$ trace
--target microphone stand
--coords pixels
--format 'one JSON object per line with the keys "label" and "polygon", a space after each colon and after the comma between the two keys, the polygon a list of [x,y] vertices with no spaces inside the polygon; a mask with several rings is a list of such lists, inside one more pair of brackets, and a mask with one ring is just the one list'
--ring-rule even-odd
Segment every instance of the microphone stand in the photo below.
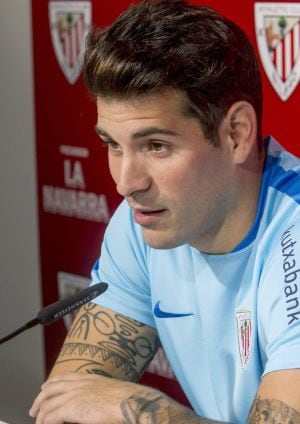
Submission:
{"label": "microphone stand", "polygon": [[28,322],[24,325],[18,328],[18,329],[4,337],[0,339],[0,345],[2,344],[28,329],[29,329],[35,326],[40,323],[40,321],[37,317]]}

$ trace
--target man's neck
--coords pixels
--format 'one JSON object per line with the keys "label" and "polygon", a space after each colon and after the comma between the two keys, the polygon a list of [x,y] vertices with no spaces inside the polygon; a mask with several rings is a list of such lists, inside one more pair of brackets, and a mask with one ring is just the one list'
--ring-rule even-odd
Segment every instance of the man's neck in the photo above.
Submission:
{"label": "man's neck", "polygon": [[201,246],[194,246],[200,251],[211,254],[224,254],[229,253],[242,242],[250,231],[256,217],[259,204],[260,190],[262,181],[264,157],[259,156],[256,161],[252,162],[251,168],[246,166],[241,171],[237,179],[238,182],[236,192],[235,201],[230,209],[224,214],[224,218],[215,226],[205,240],[205,236],[201,241]]}

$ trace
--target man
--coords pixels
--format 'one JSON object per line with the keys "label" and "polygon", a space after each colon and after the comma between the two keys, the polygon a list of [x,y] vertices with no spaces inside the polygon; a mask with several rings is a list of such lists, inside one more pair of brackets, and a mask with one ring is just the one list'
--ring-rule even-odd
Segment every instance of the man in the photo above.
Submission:
{"label": "man", "polygon": [[[189,5],[180,0],[147,0],[128,9],[108,29],[93,32],[89,38],[84,65],[84,76],[87,87],[96,99],[98,116],[96,131],[107,147],[110,170],[118,191],[124,198],[107,228],[99,260],[93,270],[93,281],[107,281],[110,289],[93,303],[81,309],[66,339],[51,375],[32,406],[30,414],[37,417],[37,423],[204,423],[208,422],[261,423],[300,423],[300,308],[298,291],[300,278],[299,237],[300,168],[298,159],[289,154],[272,138],[261,141],[262,107],[261,83],[258,66],[249,40],[240,28],[208,8]],[[193,411],[178,404],[162,393],[136,383],[157,350],[160,339],[173,370],[192,406]]]}

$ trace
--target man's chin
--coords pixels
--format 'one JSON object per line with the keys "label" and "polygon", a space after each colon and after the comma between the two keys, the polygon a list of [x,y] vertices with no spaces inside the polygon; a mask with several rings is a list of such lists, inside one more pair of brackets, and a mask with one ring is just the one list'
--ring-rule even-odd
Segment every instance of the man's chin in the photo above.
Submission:
{"label": "man's chin", "polygon": [[150,247],[154,249],[165,250],[174,248],[184,244],[174,237],[171,236],[166,234],[163,234],[159,231],[151,230],[147,229],[143,229],[143,235],[145,243]]}

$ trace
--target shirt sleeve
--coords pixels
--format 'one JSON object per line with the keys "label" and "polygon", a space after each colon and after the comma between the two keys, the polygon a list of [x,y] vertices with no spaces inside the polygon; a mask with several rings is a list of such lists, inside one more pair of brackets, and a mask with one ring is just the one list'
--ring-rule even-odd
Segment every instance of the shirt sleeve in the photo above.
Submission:
{"label": "shirt sleeve", "polygon": [[108,283],[108,287],[107,291],[93,301],[100,305],[118,312],[152,327],[155,327],[152,311],[151,297],[148,274],[147,263],[147,253],[148,247],[145,245],[140,227],[133,222],[132,213],[126,201],[123,201],[117,209],[110,221],[105,233],[101,249],[101,254],[92,271],[92,284],[102,281]]}
{"label": "shirt sleeve", "polygon": [[268,247],[267,260],[266,265],[262,273],[258,296],[258,327],[261,353],[264,366],[264,374],[272,371],[285,369],[300,368],[300,230],[299,213],[296,218],[289,222],[272,241]]}

